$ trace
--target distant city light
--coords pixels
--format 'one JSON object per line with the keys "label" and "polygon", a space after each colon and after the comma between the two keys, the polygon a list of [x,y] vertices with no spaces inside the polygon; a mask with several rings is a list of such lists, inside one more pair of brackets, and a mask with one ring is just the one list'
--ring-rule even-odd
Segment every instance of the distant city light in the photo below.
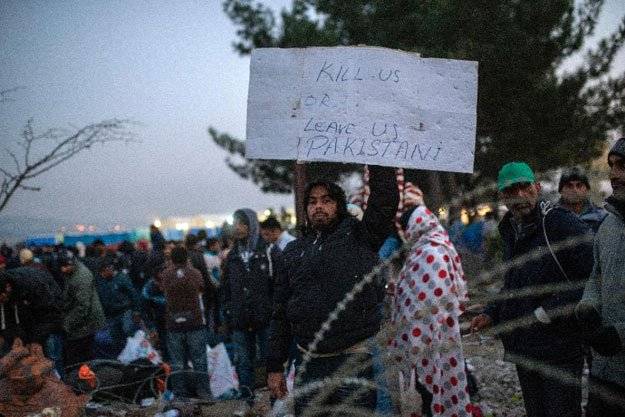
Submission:
{"label": "distant city light", "polygon": [[187,231],[189,228],[189,223],[185,222],[180,222],[182,223],[176,223],[175,225],[175,229],[181,231]]}
{"label": "distant city light", "polygon": [[226,222],[231,225],[233,224],[234,219],[232,215],[230,215],[226,217]]}
{"label": "distant city light", "polygon": [[161,221],[157,218],[158,219],[155,219],[153,223],[155,227],[160,228],[162,225]]}
{"label": "distant city light", "polygon": [[209,220],[208,219],[205,223],[205,227],[211,229],[215,227],[215,223]]}

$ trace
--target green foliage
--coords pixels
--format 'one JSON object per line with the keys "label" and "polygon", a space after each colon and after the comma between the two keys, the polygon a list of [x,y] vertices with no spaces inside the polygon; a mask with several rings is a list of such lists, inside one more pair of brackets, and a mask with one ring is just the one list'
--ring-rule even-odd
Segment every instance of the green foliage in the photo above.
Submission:
{"label": "green foliage", "polygon": [[[282,10],[279,25],[272,11],[261,4],[250,0],[224,0],[224,10],[238,28],[239,41],[234,46],[243,55],[255,47],[291,47],[365,44],[418,52],[427,57],[474,60],[479,62],[478,117],[475,174],[472,178],[458,175],[456,183],[468,189],[480,181],[492,180],[503,163],[510,160],[526,160],[537,170],[545,170],[564,165],[586,163],[601,154],[608,131],[625,126],[625,73],[613,78],[608,77],[615,55],[622,49],[625,38],[625,17],[613,34],[600,42],[595,49],[585,51],[583,62],[575,71],[559,73],[562,63],[572,56],[583,53],[584,42],[594,31],[603,0],[524,0],[471,0],[294,0],[290,10]],[[238,173],[259,183],[264,190],[279,191],[290,190],[291,170],[292,164],[281,161],[248,161],[231,167]],[[242,143],[233,138],[223,142],[224,135],[211,134],[217,144],[241,156]],[[331,170],[333,174],[343,171],[344,167]]]}

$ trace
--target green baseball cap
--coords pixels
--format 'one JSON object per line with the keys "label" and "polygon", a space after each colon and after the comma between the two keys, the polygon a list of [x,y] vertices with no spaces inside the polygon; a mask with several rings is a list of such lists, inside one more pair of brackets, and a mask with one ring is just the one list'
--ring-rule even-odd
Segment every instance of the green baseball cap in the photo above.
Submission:
{"label": "green baseball cap", "polygon": [[500,170],[498,176],[498,190],[502,191],[506,188],[518,183],[535,183],[535,177],[531,168],[525,162],[511,162],[504,165]]}

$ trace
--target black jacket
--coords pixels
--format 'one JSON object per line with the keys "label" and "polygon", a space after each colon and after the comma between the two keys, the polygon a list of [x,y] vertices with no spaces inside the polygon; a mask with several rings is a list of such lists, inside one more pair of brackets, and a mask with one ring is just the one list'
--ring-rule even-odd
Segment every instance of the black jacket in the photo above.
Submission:
{"label": "black jacket", "polygon": [[[274,314],[270,329],[267,369],[271,372],[281,371],[288,354],[288,347],[292,340],[306,348],[337,305],[373,268],[378,262],[377,252],[385,239],[392,231],[393,219],[398,203],[398,196],[394,168],[371,167],[370,187],[371,192],[362,222],[350,216],[342,219],[333,230],[321,233],[313,232],[288,244],[284,252],[285,273],[276,290],[274,301]],[[379,296],[382,289],[372,284],[367,286],[346,305],[346,309],[340,313],[317,347],[317,352],[328,353],[344,350],[376,334],[379,328],[380,318],[378,311]]]}
{"label": "black jacket", "polygon": [[[558,361],[578,357],[581,353],[580,337],[573,314],[573,309],[581,297],[584,285],[591,272],[593,264],[592,241],[589,227],[568,210],[542,203],[547,211],[546,216],[539,202],[533,213],[534,221],[520,232],[513,226],[511,213],[506,214],[499,225],[499,229],[504,245],[504,262],[508,263],[501,295],[508,293],[509,298],[490,304],[484,312],[493,319],[495,325],[511,321],[511,330],[500,333],[506,353],[546,361]],[[545,293],[517,296],[519,290],[543,289],[548,285],[559,285],[568,287]],[[542,306],[551,320],[551,324],[544,324],[536,319],[533,311]],[[561,272],[547,246],[543,229],[543,218],[547,235],[552,248],[566,275]],[[572,238],[579,238],[579,242],[572,246],[559,250],[557,244]],[[517,326],[512,321],[528,319],[527,326]]]}
{"label": "black jacket", "polygon": [[62,292],[51,274],[41,269],[26,266],[7,271],[13,278],[14,291],[11,297],[18,305],[21,311],[27,310],[29,315],[21,314],[24,318],[28,316],[29,320],[22,320],[20,324],[26,334],[30,336],[30,341],[43,344],[49,334],[63,332]]}
{"label": "black jacket", "polygon": [[[222,297],[223,309],[226,322],[231,328],[239,330],[254,330],[268,327],[272,312],[272,302],[275,281],[283,273],[282,258],[279,249],[269,247],[266,242],[259,239],[253,239],[256,243],[254,250],[249,251],[249,257],[241,256],[242,247],[235,245],[229,253],[225,261],[222,265],[222,273],[220,290]],[[244,258],[249,259],[244,263]]]}

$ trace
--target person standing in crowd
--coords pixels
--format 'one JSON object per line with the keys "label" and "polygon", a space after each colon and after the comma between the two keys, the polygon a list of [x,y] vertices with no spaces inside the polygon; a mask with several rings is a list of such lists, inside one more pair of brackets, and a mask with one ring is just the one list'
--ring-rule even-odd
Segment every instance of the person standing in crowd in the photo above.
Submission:
{"label": "person standing in crowd", "polygon": [[589,194],[591,189],[589,180],[587,175],[580,167],[574,167],[564,171],[561,176],[559,183],[558,190],[561,196],[558,204],[574,213],[584,222],[590,226],[595,234],[600,225],[607,215],[607,211],[595,205],[591,202]]}
{"label": "person standing in crowd", "polygon": [[[187,389],[195,387],[198,398],[211,399],[208,376],[206,348],[206,321],[202,307],[202,295],[204,288],[204,282],[199,271],[192,267],[188,259],[187,250],[181,246],[176,246],[171,251],[171,262],[164,271],[159,274],[159,284],[163,291],[166,298],[167,348],[174,374],[170,378],[174,393],[178,396],[188,395]],[[193,366],[193,378],[187,378],[179,372],[183,371],[187,358],[187,352]],[[191,387],[190,381],[194,382]]]}
{"label": "person standing in crowd", "polygon": [[93,274],[97,274],[99,266],[101,259],[98,253],[97,248],[91,244],[86,246],[85,251],[85,256],[81,261]]}
{"label": "person standing in crowd", "polygon": [[590,377],[590,389],[587,410],[587,417],[619,417],[625,415],[625,240],[625,138],[620,138],[608,154],[610,170],[609,176],[613,192],[607,200],[606,208],[609,214],[599,227],[595,238],[594,249],[594,268],[591,276],[587,283],[582,299],[575,312],[584,330],[584,339],[593,349],[593,364]]}
{"label": "person standing in crowd", "polygon": [[462,222],[461,215],[462,211],[461,207],[456,206],[452,206],[449,210],[449,214],[448,219],[449,222],[448,227],[448,231],[450,238],[456,249],[462,249],[463,241],[462,237],[465,227],[464,223]]}
{"label": "person standing in crowd", "polygon": [[206,266],[209,272],[214,285],[218,288],[221,274],[221,260],[219,256],[221,249],[221,244],[218,238],[206,238],[206,247],[203,255]]}
{"label": "person standing in crowd", "polygon": [[[272,302],[274,283],[282,269],[279,249],[271,247],[260,238],[259,227],[256,213],[249,209],[240,209],[234,212],[234,233],[235,243],[223,265],[222,282],[223,309],[226,323],[232,332],[232,338],[236,351],[236,366],[243,398],[247,399],[248,405],[252,405],[254,400],[255,378],[255,362],[264,368],[267,351],[268,328],[272,312]],[[260,357],[256,358],[257,348]]]}
{"label": "person standing in crowd", "polygon": [[[62,292],[53,277],[42,265],[36,266],[33,260],[33,253],[28,249],[22,249],[18,255],[23,266],[9,270],[6,281],[0,284],[0,292],[6,292],[10,300],[14,303],[15,313],[15,319],[25,335],[24,342],[32,342],[40,344],[43,348],[45,355],[51,359],[59,376],[63,377],[63,301]],[[6,317],[3,311],[2,318]]]}
{"label": "person standing in crowd", "polygon": [[159,229],[156,225],[152,224],[150,227],[150,239],[152,246],[152,252],[162,252],[164,248],[165,244],[165,239]]}
{"label": "person standing in crowd", "polygon": [[[362,222],[349,215],[344,191],[334,183],[322,181],[311,183],[306,187],[304,201],[306,209],[306,229],[303,237],[289,244],[284,251],[285,275],[279,282],[274,301],[274,310],[270,333],[270,345],[268,363],[268,384],[274,396],[281,398],[286,394],[284,364],[287,360],[291,341],[295,342],[298,349],[310,358],[303,372],[296,377],[296,388],[331,377],[350,377],[339,382],[332,395],[320,404],[330,413],[332,408],[346,406],[374,411],[376,404],[376,391],[349,382],[354,377],[374,381],[370,353],[367,348],[367,340],[378,332],[380,323],[379,302],[383,289],[372,283],[364,285],[358,293],[350,295],[356,285],[360,289],[361,283],[379,261],[377,253],[385,239],[392,233],[394,216],[399,202],[394,168],[371,166],[369,183],[371,192]],[[312,393],[295,399],[295,414],[299,415],[311,399]],[[347,296],[345,308],[331,316],[335,319],[329,326],[322,326]],[[317,332],[323,329],[323,339],[311,347]],[[353,374],[334,375],[346,365]]]}
{"label": "person standing in crowd", "polygon": [[219,255],[221,248],[220,240],[214,237],[210,238],[207,237],[205,241],[205,247],[203,256],[206,267],[209,273],[209,277],[215,290],[214,304],[213,305],[210,312],[209,319],[213,321],[210,324],[218,340],[223,317],[221,305],[222,296],[221,291],[221,286],[220,282],[221,278],[221,267],[222,261]]}
{"label": "person standing in crowd", "polygon": [[274,216],[270,216],[260,224],[260,232],[263,239],[270,244],[277,246],[280,251],[283,251],[287,244],[297,239],[287,231],[283,229],[279,221]]}
{"label": "person standing in crowd", "polygon": [[64,313],[63,324],[66,336],[64,363],[67,367],[94,359],[94,337],[96,332],[104,326],[106,321],[101,303],[96,290],[95,280],[89,269],[80,262],[68,251],[64,251],[57,256],[60,271],[65,280],[63,295],[63,309]]}
{"label": "person standing in crowd", "polygon": [[217,289],[212,280],[205,261],[203,252],[195,235],[190,234],[185,237],[185,246],[191,266],[200,272],[203,280],[203,288],[202,307],[203,313],[207,320],[207,335],[210,345],[214,346],[216,343],[215,335],[210,325],[214,322],[211,317],[211,313],[216,305]]}
{"label": "person standing in crowd", "polygon": [[433,416],[470,416],[471,405],[468,393],[461,339],[459,319],[464,310],[464,305],[468,298],[466,282],[460,259],[447,233],[433,213],[424,206],[420,205],[405,212],[400,221],[406,240],[411,245],[394,290],[391,326],[396,326],[397,330],[393,340],[391,353],[406,379],[415,369],[417,379],[421,386],[426,388],[427,392],[422,391],[423,409],[408,409],[412,404],[401,404],[403,414],[412,413]]}
{"label": "person standing in crowd", "polygon": [[139,297],[127,274],[121,271],[116,271],[115,265],[113,259],[106,259],[100,264],[98,274],[96,277],[96,287],[99,298],[101,302],[106,320],[106,326],[112,342],[109,351],[110,358],[116,358],[125,346],[126,338],[133,335],[135,331],[141,323],[141,310]]}
{"label": "person standing in crowd", "polygon": [[15,298],[12,293],[12,287],[10,283],[12,276],[0,268],[0,358],[10,351],[15,338],[19,338],[23,340],[28,340],[27,335],[20,324],[24,319],[22,312],[20,310],[20,303]]}
{"label": "person standing in crowd", "polygon": [[129,277],[134,286],[137,291],[141,291],[147,280],[145,272],[145,268],[149,255],[148,251],[149,247],[149,241],[142,239],[136,242],[136,246],[131,255],[131,263],[129,273]]}
{"label": "person standing in crowd", "polygon": [[[489,304],[484,312],[472,320],[471,327],[475,332],[494,324],[502,324],[501,336],[507,360],[515,362],[528,417],[562,416],[579,417],[581,413],[581,379],[583,359],[579,330],[573,318],[573,306],[580,300],[583,286],[591,271],[592,248],[589,228],[568,210],[540,201],[541,188],[529,166],[522,162],[512,162],[502,166],[498,176],[498,188],[509,211],[501,220],[499,227],[504,246],[504,261],[510,265],[504,277],[504,285],[498,301]],[[575,243],[558,248],[558,243],[573,239]]]}

